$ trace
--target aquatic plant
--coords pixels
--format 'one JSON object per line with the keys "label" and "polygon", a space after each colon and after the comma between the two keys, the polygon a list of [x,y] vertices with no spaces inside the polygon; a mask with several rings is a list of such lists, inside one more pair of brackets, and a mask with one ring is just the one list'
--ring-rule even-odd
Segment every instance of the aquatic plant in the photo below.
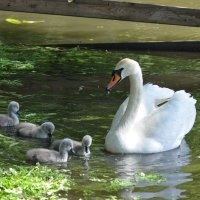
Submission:
{"label": "aquatic plant", "polygon": [[27,113],[25,110],[22,114],[21,118],[20,116],[21,121],[24,121],[33,123],[40,124],[46,121],[48,121],[48,117],[51,117],[57,114],[55,113],[43,113],[45,112],[41,113],[40,112],[36,113]]}
{"label": "aquatic plant", "polygon": [[110,195],[112,196],[108,196],[105,200],[121,200],[116,196]]}
{"label": "aquatic plant", "polygon": [[0,86],[8,86],[14,88],[15,87],[19,87],[23,85],[19,80],[9,80],[4,79],[0,80]]}
{"label": "aquatic plant", "polygon": [[74,184],[74,182],[66,172],[66,170],[59,170],[47,167],[48,166],[40,166],[26,167],[14,166],[8,169],[6,168],[1,168],[0,171],[1,175],[0,182],[0,199],[4,200],[5,199],[59,199],[61,196],[61,192],[65,192],[65,198],[68,191]]}
{"label": "aquatic plant", "polygon": [[138,179],[139,179],[144,181],[158,183],[165,182],[167,181],[165,177],[164,179],[160,174],[156,173],[150,173],[138,172],[134,174],[137,180]]}
{"label": "aquatic plant", "polygon": [[135,183],[131,182],[133,181],[118,179],[120,178],[115,178],[117,179],[114,179],[110,181],[110,185],[108,185],[107,190],[110,191],[117,191],[123,188],[129,187],[135,185]]}
{"label": "aquatic plant", "polygon": [[109,179],[108,177],[102,178],[98,178],[93,176],[89,178],[90,181],[103,184],[108,192],[114,191],[118,191],[118,190],[128,187],[133,186],[136,184],[133,181],[120,179],[121,178],[115,178]]}

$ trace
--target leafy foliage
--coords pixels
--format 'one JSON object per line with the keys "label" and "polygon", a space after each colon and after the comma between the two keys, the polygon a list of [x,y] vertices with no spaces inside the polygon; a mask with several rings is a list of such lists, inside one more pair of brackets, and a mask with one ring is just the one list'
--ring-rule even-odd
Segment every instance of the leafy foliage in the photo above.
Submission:
{"label": "leafy foliage", "polygon": [[50,168],[45,166],[25,167],[14,166],[8,169],[2,168],[0,170],[1,175],[0,182],[0,198],[3,199],[59,199],[59,192],[65,192],[67,193],[70,188],[74,185],[74,181],[66,174],[67,170],[59,170]]}

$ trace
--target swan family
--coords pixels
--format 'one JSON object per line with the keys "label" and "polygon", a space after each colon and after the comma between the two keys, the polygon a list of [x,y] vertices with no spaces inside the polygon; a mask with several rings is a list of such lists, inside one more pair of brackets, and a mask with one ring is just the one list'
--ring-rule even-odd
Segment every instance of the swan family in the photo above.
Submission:
{"label": "swan family", "polygon": [[[191,130],[194,124],[196,116],[196,110],[195,106],[196,100],[183,90],[177,91],[151,84],[150,83],[143,85],[142,71],[139,62],[126,58],[118,62],[112,74],[112,78],[107,86],[106,90],[109,91],[115,87],[118,83],[127,77],[129,77],[130,85],[130,94],[120,106],[113,119],[110,129],[107,134],[105,140],[105,150],[111,153],[119,153],[123,154],[130,153],[154,153],[171,150],[178,147],[186,134]],[[85,135],[81,142],[67,138],[56,140],[51,144],[50,149],[40,148],[29,149],[26,154],[26,158],[34,162],[67,162],[69,154],[88,157],[90,154],[90,147],[92,143],[92,137],[89,135]],[[51,139],[52,135],[55,130],[55,125],[51,122],[44,122],[43,124],[39,125],[27,122],[19,122],[18,116],[19,112],[19,103],[13,101],[8,104],[8,114],[0,114],[0,126],[14,126],[16,129],[16,134],[20,136],[42,139]]]}

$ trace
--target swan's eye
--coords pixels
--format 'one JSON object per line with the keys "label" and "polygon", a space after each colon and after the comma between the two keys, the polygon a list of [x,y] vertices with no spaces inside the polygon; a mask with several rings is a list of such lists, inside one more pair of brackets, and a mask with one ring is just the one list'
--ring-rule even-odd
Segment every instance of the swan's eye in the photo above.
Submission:
{"label": "swan's eye", "polygon": [[120,76],[121,78],[121,73],[124,68],[121,68],[117,70],[113,70],[112,75],[113,77],[115,73],[116,74]]}
{"label": "swan's eye", "polygon": [[121,73],[124,68],[119,68],[121,69],[117,70],[118,75],[122,76],[121,75]]}
{"label": "swan's eye", "polygon": [[115,70],[113,70],[111,76],[114,76],[115,72]]}

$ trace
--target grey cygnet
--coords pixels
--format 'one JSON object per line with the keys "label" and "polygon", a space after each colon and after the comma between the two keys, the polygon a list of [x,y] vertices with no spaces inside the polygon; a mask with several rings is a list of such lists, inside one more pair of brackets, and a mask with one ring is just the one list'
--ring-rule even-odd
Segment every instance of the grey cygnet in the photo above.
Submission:
{"label": "grey cygnet", "polygon": [[18,119],[19,111],[19,103],[14,101],[11,101],[8,106],[8,114],[0,114],[0,125],[1,127],[14,126],[18,124],[19,124],[19,117]]}
{"label": "grey cygnet", "polygon": [[73,143],[71,139],[65,138],[61,143],[59,147],[59,152],[54,150],[51,150],[43,148],[35,148],[27,151],[26,155],[27,159],[31,161],[37,163],[35,162],[44,163],[52,163],[63,162],[67,162],[68,158],[68,152],[72,150],[73,150]]}
{"label": "grey cygnet", "polygon": [[52,137],[53,131],[54,133],[55,128],[54,124],[51,122],[46,122],[39,126],[31,123],[23,122],[16,126],[16,131],[19,136],[21,136],[35,138],[47,139]]}
{"label": "grey cygnet", "polygon": [[[81,142],[73,140],[72,139],[73,143],[73,154],[80,156],[89,156],[90,154],[90,147],[92,143],[92,137],[89,135],[85,135],[82,140]],[[53,149],[58,150],[60,143],[64,140],[56,140],[52,143],[51,148]]]}

